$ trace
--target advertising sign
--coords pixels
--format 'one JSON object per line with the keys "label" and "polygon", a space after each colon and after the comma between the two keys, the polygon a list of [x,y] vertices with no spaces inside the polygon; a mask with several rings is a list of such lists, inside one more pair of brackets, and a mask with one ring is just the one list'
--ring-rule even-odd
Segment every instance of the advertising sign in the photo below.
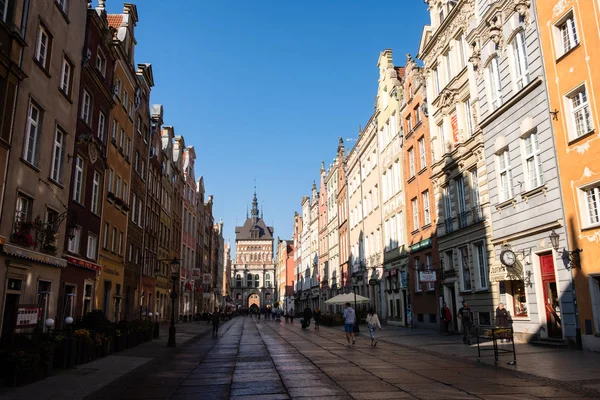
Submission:
{"label": "advertising sign", "polygon": [[421,282],[435,282],[436,280],[436,272],[434,271],[420,271],[419,274],[419,278]]}
{"label": "advertising sign", "polygon": [[201,277],[201,270],[198,268],[193,268],[192,271],[192,278],[195,280],[202,280]]}
{"label": "advertising sign", "polygon": [[18,310],[17,316],[16,327],[18,329],[33,327],[37,326],[39,319],[41,320],[42,308],[35,305],[19,305]]}

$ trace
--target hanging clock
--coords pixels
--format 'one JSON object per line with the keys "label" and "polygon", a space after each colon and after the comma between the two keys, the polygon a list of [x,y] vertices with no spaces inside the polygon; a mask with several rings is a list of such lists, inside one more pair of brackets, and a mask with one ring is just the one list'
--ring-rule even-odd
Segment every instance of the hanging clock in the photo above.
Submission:
{"label": "hanging clock", "polygon": [[511,250],[507,249],[502,251],[500,255],[500,259],[503,264],[508,267],[512,267],[515,265],[516,261],[516,256],[514,252]]}

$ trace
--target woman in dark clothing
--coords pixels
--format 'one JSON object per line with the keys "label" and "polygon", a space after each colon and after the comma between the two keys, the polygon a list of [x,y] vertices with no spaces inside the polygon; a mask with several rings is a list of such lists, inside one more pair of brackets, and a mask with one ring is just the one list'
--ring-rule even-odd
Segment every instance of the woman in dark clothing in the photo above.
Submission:
{"label": "woman in dark clothing", "polygon": [[[499,327],[504,328],[508,327],[508,319],[509,315],[507,310],[504,308],[504,304],[500,302],[496,310],[496,318],[495,323],[496,327]],[[502,333],[501,336],[501,343],[503,343],[504,342],[505,338],[509,338],[509,335]]]}
{"label": "woman in dark clothing", "polygon": [[303,312],[304,328],[308,328],[310,324],[310,320],[311,320],[313,315],[311,309],[307,306],[304,310]]}
{"label": "woman in dark clothing", "polygon": [[315,330],[319,330],[321,316],[321,312],[319,308],[317,307],[314,309],[313,316],[315,323]]}

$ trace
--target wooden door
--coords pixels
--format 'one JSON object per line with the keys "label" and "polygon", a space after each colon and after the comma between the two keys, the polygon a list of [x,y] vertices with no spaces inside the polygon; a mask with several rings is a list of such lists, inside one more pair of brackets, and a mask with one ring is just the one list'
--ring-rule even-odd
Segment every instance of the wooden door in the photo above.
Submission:
{"label": "wooden door", "polygon": [[540,264],[544,301],[544,306],[546,317],[548,338],[562,339],[562,324],[560,304],[554,268],[554,262],[552,254],[540,255]]}

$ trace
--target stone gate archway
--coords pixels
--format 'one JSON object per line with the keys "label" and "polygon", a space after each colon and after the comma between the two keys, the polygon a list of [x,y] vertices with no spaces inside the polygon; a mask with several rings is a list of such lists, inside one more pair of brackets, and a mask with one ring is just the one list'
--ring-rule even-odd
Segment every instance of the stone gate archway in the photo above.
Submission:
{"label": "stone gate archway", "polygon": [[249,295],[248,300],[248,309],[252,309],[254,311],[259,311],[261,306],[260,302],[260,298],[259,294],[255,293],[253,293]]}

